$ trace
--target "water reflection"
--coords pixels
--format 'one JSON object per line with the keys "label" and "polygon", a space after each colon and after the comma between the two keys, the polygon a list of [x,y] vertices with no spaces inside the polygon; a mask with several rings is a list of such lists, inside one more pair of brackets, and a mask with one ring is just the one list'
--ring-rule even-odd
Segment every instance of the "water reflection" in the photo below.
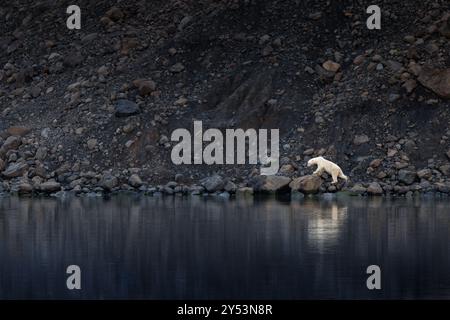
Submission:
{"label": "water reflection", "polygon": [[[449,202],[435,201],[366,199],[358,198],[319,201],[308,199],[300,201],[282,202],[271,199],[242,199],[231,201],[198,198],[184,199],[177,197],[149,197],[121,196],[108,200],[88,198],[54,199],[36,199],[0,198],[0,298],[276,298],[450,298]],[[371,264],[378,264],[383,272],[381,292],[368,291],[365,286],[365,268]],[[68,291],[65,286],[65,268],[71,264],[78,264],[82,270],[82,291]]]}

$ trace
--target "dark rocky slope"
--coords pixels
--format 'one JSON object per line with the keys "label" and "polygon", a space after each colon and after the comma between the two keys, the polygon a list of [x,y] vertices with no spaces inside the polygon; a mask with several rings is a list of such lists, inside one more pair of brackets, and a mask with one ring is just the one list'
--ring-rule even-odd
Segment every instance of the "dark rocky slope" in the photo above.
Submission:
{"label": "dark rocky slope", "polygon": [[[238,187],[252,187],[265,190],[287,190],[285,178],[264,181],[255,166],[174,166],[170,159],[172,131],[177,128],[192,128],[193,120],[202,120],[205,128],[280,128],[281,175],[293,178],[312,173],[305,165],[309,157],[321,155],[338,163],[352,180],[346,186],[365,193],[370,182],[370,193],[422,191],[435,190],[447,193],[450,189],[450,107],[450,10],[448,1],[377,1],[382,10],[382,30],[367,30],[366,22],[368,1],[243,1],[167,1],[114,2],[113,1],[76,1],[82,11],[82,30],[68,30],[65,25],[67,1],[10,1],[1,6],[0,67],[0,150],[1,189],[28,192],[32,190],[57,191],[62,187],[67,190],[147,188],[173,180],[178,182],[160,187],[167,192],[187,191],[183,184],[189,185],[215,173],[228,179],[210,178],[210,190],[226,189],[232,192]],[[336,191],[339,187],[322,184],[320,190]],[[127,108],[118,114],[117,108],[124,100]]]}

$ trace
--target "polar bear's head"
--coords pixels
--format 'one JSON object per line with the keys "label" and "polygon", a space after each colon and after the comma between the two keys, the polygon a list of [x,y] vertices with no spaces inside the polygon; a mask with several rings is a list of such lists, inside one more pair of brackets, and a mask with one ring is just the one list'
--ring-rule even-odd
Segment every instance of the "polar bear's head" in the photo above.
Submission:
{"label": "polar bear's head", "polygon": [[314,165],[318,165],[318,162],[324,158],[322,157],[316,157],[311,159],[307,162],[307,166],[309,167]]}

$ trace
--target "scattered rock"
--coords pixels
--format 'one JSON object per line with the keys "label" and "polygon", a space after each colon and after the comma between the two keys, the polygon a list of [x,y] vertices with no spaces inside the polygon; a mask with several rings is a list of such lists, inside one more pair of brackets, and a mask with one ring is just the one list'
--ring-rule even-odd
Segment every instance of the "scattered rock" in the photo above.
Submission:
{"label": "scattered rock", "polygon": [[353,143],[356,145],[360,145],[366,143],[370,141],[370,138],[368,136],[363,134],[364,135],[356,135],[354,138]]}
{"label": "scattered rock", "polygon": [[417,84],[416,80],[412,79],[408,79],[403,85],[404,88],[406,89],[407,93],[412,93],[417,86]]}
{"label": "scattered rock", "polygon": [[105,174],[107,175],[103,175],[99,183],[99,185],[105,189],[105,190],[110,191],[112,190],[119,185],[119,183],[118,178],[110,174]]}
{"label": "scattered rock", "polygon": [[87,142],[88,149],[91,150],[95,149],[97,145],[97,139],[88,139]]}
{"label": "scattered rock", "polygon": [[154,81],[150,80],[140,79],[138,79],[133,81],[133,85],[137,88],[138,88],[139,93],[141,96],[145,96],[150,94],[154,91],[156,90],[156,85]]}
{"label": "scattered rock", "polygon": [[230,193],[235,193],[237,188],[236,184],[231,181],[227,181],[227,182],[224,187],[224,190]]}
{"label": "scattered rock", "polygon": [[439,171],[445,176],[450,176],[450,164],[446,164],[444,165],[443,165],[439,167]]}
{"label": "scattered rock", "polygon": [[115,109],[115,115],[118,117],[126,117],[134,115],[139,113],[140,111],[139,106],[135,103],[129,100],[123,99],[121,99],[117,101]]}
{"label": "scattered rock", "polygon": [[308,15],[309,19],[316,20],[317,20],[321,19],[322,15],[322,12],[318,11],[319,12],[315,12]]}
{"label": "scattered rock", "polygon": [[401,97],[401,95],[400,94],[392,93],[393,94],[389,94],[388,101],[391,102],[391,103],[396,101],[400,99]]}
{"label": "scattered rock", "polygon": [[361,195],[365,193],[366,193],[367,189],[362,185],[363,184],[357,183],[350,189],[350,194],[355,195]]}
{"label": "scattered rock", "polygon": [[75,67],[79,65],[83,62],[84,58],[81,53],[82,52],[76,51],[66,56],[65,57],[63,61],[63,65],[69,67]]}
{"label": "scattered rock", "polygon": [[415,181],[416,177],[416,172],[408,170],[403,169],[398,172],[398,180],[406,185],[410,185]]}
{"label": "scattered rock", "polygon": [[9,136],[3,144],[1,148],[6,152],[10,150],[16,150],[21,144],[21,139],[15,136]]}
{"label": "scattered rock", "polygon": [[20,184],[18,188],[19,193],[24,194],[31,193],[33,190],[33,186],[30,184],[26,182],[24,182]]}
{"label": "scattered rock", "polygon": [[105,15],[111,20],[114,21],[118,21],[124,17],[124,14],[120,8],[117,7],[113,7],[107,11]]}
{"label": "scattered rock", "polygon": [[26,173],[28,169],[28,164],[26,163],[18,162],[16,163],[12,163],[8,165],[8,166],[2,173],[3,176],[8,179],[17,177],[21,176]]}
{"label": "scattered rock", "polygon": [[183,64],[181,63],[177,63],[173,65],[170,69],[171,72],[174,73],[179,73],[183,71],[184,71],[185,68]]}
{"label": "scattered rock", "polygon": [[356,57],[355,58],[353,61],[353,62],[355,65],[359,65],[363,63],[365,61],[365,57],[364,55],[360,55]]}
{"label": "scattered rock", "polygon": [[383,194],[383,190],[379,184],[380,183],[374,182],[372,182],[367,189],[367,193],[371,195],[381,195]]}
{"label": "scattered rock", "polygon": [[443,98],[450,99],[450,68],[442,70],[437,69],[423,68],[417,80],[424,86]]}
{"label": "scattered rock", "polygon": [[39,147],[36,152],[35,154],[35,158],[38,160],[42,161],[43,160],[47,157],[47,151],[48,151],[46,147]]}
{"label": "scattered rock", "polygon": [[137,188],[138,188],[143,185],[143,182],[140,177],[136,174],[132,174],[129,178],[128,182],[132,187]]}
{"label": "scattered rock", "polygon": [[19,136],[21,137],[27,135],[31,130],[30,128],[23,126],[13,126],[11,127],[10,127],[6,130],[9,135],[14,136]]}
{"label": "scattered rock", "polygon": [[179,106],[184,106],[188,103],[188,99],[184,97],[182,97],[178,98],[175,102],[174,105]]}
{"label": "scattered rock", "polygon": [[381,165],[382,161],[382,159],[376,159],[372,160],[369,166],[373,168],[377,168]]}
{"label": "scattered rock", "polygon": [[339,63],[329,60],[328,60],[323,63],[322,67],[327,71],[335,73],[336,72],[341,68],[341,65]]}
{"label": "scattered rock", "polygon": [[48,181],[39,185],[39,189],[43,192],[47,193],[51,193],[56,192],[61,190],[61,186],[60,183],[53,181]]}
{"label": "scattered rock", "polygon": [[432,176],[432,171],[429,169],[422,169],[417,172],[417,175],[419,179],[430,179]]}
{"label": "scattered rock", "polygon": [[178,31],[183,31],[186,26],[193,20],[193,17],[191,16],[185,16],[180,22],[178,26]]}

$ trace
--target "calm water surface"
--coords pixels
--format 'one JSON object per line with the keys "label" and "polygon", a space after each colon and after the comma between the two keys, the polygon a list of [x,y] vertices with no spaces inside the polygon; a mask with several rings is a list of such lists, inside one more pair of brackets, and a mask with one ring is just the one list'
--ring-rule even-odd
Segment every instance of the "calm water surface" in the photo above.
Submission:
{"label": "calm water surface", "polygon": [[[196,198],[119,196],[107,200],[99,198],[35,199],[8,197],[0,198],[0,298],[72,298],[229,299],[356,298],[361,299],[396,298],[450,298],[450,200],[392,200],[352,198],[325,201],[311,200],[281,202],[274,199],[258,200],[228,200]],[[382,291],[369,291],[366,287],[366,267],[373,264],[380,265],[382,273]],[[66,287],[66,267],[73,264],[79,265],[82,271],[82,290],[69,291]]]}

